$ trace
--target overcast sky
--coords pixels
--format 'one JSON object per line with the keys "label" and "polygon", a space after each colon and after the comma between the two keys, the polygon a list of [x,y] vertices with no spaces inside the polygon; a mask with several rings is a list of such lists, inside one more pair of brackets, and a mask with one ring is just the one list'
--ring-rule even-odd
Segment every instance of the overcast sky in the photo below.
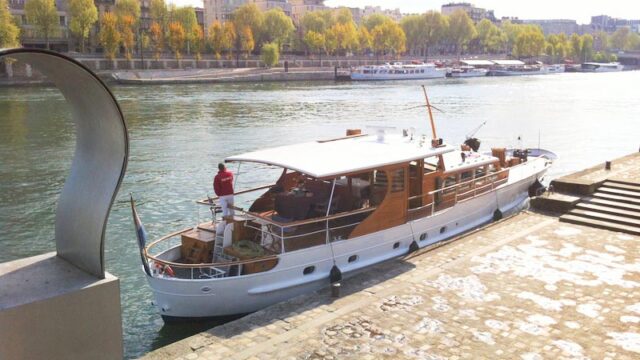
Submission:
{"label": "overcast sky", "polygon": [[[502,0],[484,0],[470,1],[466,0],[480,7],[494,10],[496,17],[509,16],[516,16],[522,19],[574,19],[581,23],[589,23],[591,16],[604,14],[627,19],[640,19],[640,0],[634,0]],[[399,8],[404,13],[420,13],[430,10],[440,10],[441,5],[453,1],[411,0],[326,0],[325,5],[332,6],[364,7],[365,5],[380,6],[384,8]],[[185,5],[202,6],[202,0],[167,0],[178,5]]]}

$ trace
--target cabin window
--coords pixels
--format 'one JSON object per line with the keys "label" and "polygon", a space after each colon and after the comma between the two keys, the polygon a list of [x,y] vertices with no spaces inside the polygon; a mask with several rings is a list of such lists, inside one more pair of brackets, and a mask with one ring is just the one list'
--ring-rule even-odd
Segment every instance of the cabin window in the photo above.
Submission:
{"label": "cabin window", "polygon": [[438,160],[436,157],[430,157],[432,158],[428,158],[424,159],[424,174],[432,173],[433,172],[437,170],[437,166]]}
{"label": "cabin window", "polygon": [[404,191],[405,187],[405,170],[406,169],[402,168],[401,169],[393,170],[391,173],[392,177],[391,192],[399,192]]}
{"label": "cabin window", "polygon": [[461,182],[463,182],[468,181],[472,179],[473,173],[472,171],[466,171],[461,174]]}
{"label": "cabin window", "polygon": [[444,194],[447,194],[455,192],[455,187],[457,180],[456,176],[454,175],[450,175],[445,178],[443,185],[444,190],[443,191]]}
{"label": "cabin window", "polygon": [[486,175],[485,169],[483,165],[482,167],[480,167],[476,168],[475,173],[475,178],[478,179]]}
{"label": "cabin window", "polygon": [[373,175],[373,186],[371,187],[370,202],[371,206],[375,206],[379,205],[383,201],[388,189],[388,182],[387,175],[385,171],[378,170],[374,170]]}

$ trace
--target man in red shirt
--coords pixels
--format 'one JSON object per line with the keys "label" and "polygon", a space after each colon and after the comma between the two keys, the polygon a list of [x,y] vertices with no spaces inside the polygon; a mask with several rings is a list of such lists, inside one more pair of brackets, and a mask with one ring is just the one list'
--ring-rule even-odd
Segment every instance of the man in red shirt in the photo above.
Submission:
{"label": "man in red shirt", "polygon": [[215,194],[219,197],[223,217],[233,216],[234,212],[232,208],[229,208],[234,204],[233,176],[232,172],[226,169],[226,166],[222,163],[218,164],[219,173],[215,176],[213,184]]}

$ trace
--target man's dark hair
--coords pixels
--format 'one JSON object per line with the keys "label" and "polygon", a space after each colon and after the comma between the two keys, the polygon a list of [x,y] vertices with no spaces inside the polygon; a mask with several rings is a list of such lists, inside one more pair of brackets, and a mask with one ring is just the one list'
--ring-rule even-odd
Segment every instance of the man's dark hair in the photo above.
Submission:
{"label": "man's dark hair", "polygon": [[226,168],[225,164],[223,163],[219,163],[218,165],[218,169],[221,171],[225,170]]}

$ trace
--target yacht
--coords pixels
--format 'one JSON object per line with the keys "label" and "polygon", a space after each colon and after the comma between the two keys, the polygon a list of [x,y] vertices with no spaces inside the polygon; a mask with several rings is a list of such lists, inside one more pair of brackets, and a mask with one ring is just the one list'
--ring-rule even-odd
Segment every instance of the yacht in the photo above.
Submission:
{"label": "yacht", "polygon": [[477,153],[479,142],[458,146],[447,144],[438,137],[431,117],[432,136],[414,134],[414,130],[396,131],[392,128],[376,128],[368,134],[358,130],[348,130],[346,136],[253,151],[228,157],[225,163],[242,165],[242,176],[251,177],[252,184],[273,174],[272,181],[235,192],[234,214],[220,217],[217,199],[209,197],[196,201],[211,217],[188,228],[179,230],[147,244],[146,234],[131,200],[144,274],[153,292],[155,306],[165,321],[216,317],[250,313],[287,299],[329,286],[375,264],[413,252],[475,228],[522,208],[531,193],[540,190],[542,178],[553,162],[553,154],[546,151],[527,152],[495,148],[489,153]]}
{"label": "yacht", "polygon": [[606,63],[589,62],[581,64],[580,71],[583,72],[616,72],[623,71],[624,65],[616,62]]}
{"label": "yacht", "polygon": [[446,75],[449,77],[456,78],[479,77],[483,76],[487,76],[488,70],[484,68],[477,68],[473,66],[459,66],[461,67],[452,68],[450,72]]}
{"label": "yacht", "polygon": [[437,67],[432,63],[405,64],[398,62],[392,64],[360,66],[352,69],[350,76],[352,80],[410,80],[423,79],[444,78],[447,73],[446,69]]}

